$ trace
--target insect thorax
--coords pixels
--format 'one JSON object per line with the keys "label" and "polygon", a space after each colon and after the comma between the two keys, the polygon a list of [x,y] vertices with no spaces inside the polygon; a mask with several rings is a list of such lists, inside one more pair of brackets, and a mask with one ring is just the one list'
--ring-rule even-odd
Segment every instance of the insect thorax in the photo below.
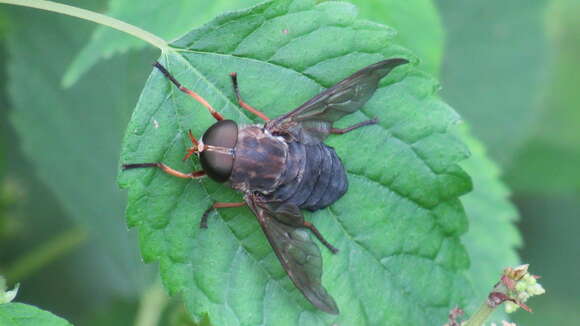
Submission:
{"label": "insect thorax", "polygon": [[230,181],[231,187],[242,192],[257,191],[266,194],[275,190],[278,186],[285,168],[286,161],[288,153],[288,144],[280,137],[274,136],[260,126],[256,125],[251,125],[239,129],[238,139],[235,150],[234,163]]}

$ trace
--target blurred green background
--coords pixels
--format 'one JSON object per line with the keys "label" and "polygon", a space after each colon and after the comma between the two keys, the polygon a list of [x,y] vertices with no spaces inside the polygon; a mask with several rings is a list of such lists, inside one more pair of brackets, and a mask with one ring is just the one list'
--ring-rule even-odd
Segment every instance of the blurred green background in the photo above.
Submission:
{"label": "blurred green background", "polygon": [[[39,11],[0,5],[0,239],[0,274],[22,285],[17,301],[33,304],[62,316],[77,325],[129,325],[159,289],[155,266],[144,266],[139,257],[137,234],[124,225],[125,194],[117,189],[115,180],[122,134],[158,52],[140,41],[74,18]],[[533,314],[519,312],[512,317],[520,325],[580,325],[580,286],[574,279],[580,269],[580,241],[576,233],[580,228],[580,59],[580,0],[539,0],[487,1],[431,0],[397,1],[359,0],[362,17],[380,22],[388,22],[403,31],[399,41],[423,58],[422,68],[440,77],[443,98],[461,114],[475,136],[486,145],[488,155],[497,163],[519,213],[518,227],[522,237],[521,261],[531,264],[533,273],[542,275],[547,294],[532,300]],[[169,6],[162,1],[83,0],[72,2],[75,6],[110,14],[170,39],[207,21],[222,11],[247,7],[258,0],[175,1]],[[173,300],[164,313],[164,321],[181,317],[183,309]],[[414,20],[404,15],[410,6],[421,7],[426,15]],[[491,230],[488,237],[501,237],[503,232]]]}

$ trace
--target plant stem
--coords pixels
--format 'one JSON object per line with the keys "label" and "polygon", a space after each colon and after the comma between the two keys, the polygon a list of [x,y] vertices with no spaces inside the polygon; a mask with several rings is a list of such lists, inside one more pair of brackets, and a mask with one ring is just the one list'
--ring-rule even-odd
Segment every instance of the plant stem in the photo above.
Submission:
{"label": "plant stem", "polygon": [[486,303],[488,302],[484,302],[480,307],[477,312],[470,317],[463,326],[482,326],[492,313],[495,309],[491,307]]}
{"label": "plant stem", "polygon": [[10,284],[20,281],[49,263],[63,256],[86,239],[86,233],[84,230],[75,227],[60,234],[47,242],[40,245],[27,254],[15,261],[10,267],[6,269],[5,276]]}
{"label": "plant stem", "polygon": [[159,321],[162,313],[168,301],[168,297],[166,294],[160,281],[158,279],[154,284],[144,292],[141,298],[134,325],[137,326],[155,326],[159,325]]}
{"label": "plant stem", "polygon": [[0,3],[4,3],[9,4],[40,9],[59,13],[90,21],[113,28],[136,37],[151,44],[156,47],[164,51],[169,47],[166,41],[151,33],[141,29],[135,26],[105,15],[79,8],[46,0],[0,0]]}

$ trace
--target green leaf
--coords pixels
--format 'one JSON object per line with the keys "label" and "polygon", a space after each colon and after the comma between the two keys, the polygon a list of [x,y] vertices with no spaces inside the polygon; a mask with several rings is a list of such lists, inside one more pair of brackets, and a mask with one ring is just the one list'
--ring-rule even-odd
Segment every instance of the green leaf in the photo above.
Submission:
{"label": "green leaf", "polygon": [[[143,80],[152,60],[151,53],[137,53],[101,64],[90,78],[65,91],[60,86],[59,81],[75,50],[82,46],[94,26],[85,22],[36,10],[17,8],[9,11],[12,29],[7,36],[7,46],[9,58],[7,63],[8,91],[11,107],[8,117],[19,136],[18,141],[33,168],[29,173],[35,173],[54,193],[69,216],[89,233],[91,243],[95,245],[93,270],[102,288],[119,295],[136,296],[148,280],[143,270],[143,265],[138,256],[138,248],[122,220],[125,195],[115,187],[115,182],[118,157],[122,135]],[[99,1],[87,1],[75,3],[86,8],[92,8],[99,5]]]}
{"label": "green leaf", "polygon": [[395,28],[398,32],[396,40],[399,44],[413,50],[420,60],[419,68],[432,74],[437,75],[441,64],[443,48],[443,30],[438,12],[432,0],[409,0],[405,1],[393,0],[347,0],[358,6],[360,13],[360,17],[384,24]]}
{"label": "green leaf", "polygon": [[[175,178],[153,169],[125,171],[120,176],[119,185],[129,189],[128,224],[139,227],[143,257],[147,261],[159,261],[163,282],[172,293],[182,295],[190,312],[198,319],[207,312],[213,325],[249,325],[274,322],[278,325],[325,325],[336,323],[347,325],[443,325],[450,307],[466,304],[472,292],[463,274],[470,263],[458,237],[467,230],[466,216],[458,197],[471,189],[470,178],[455,164],[469,156],[465,146],[446,130],[459,119],[456,113],[436,96],[437,82],[413,67],[406,66],[384,79],[379,90],[361,111],[344,118],[339,128],[378,115],[381,124],[338,137],[331,137],[328,142],[342,158],[349,175],[350,188],[347,194],[330,208],[306,215],[341,252],[333,256],[322,248],[324,263],[323,283],[341,308],[341,316],[331,316],[314,309],[291,284],[247,208],[224,209],[211,216],[208,230],[200,230],[198,226],[202,213],[214,201],[239,201],[241,195],[207,179],[189,181]],[[394,31],[378,24],[357,20],[355,8],[347,3],[327,2],[316,5],[311,1],[274,1],[247,10],[222,16],[202,28],[194,30],[173,44],[178,50],[165,52],[159,60],[183,83],[196,91],[227,117],[242,123],[260,122],[236,105],[228,74],[234,71],[238,73],[242,95],[246,101],[273,117],[288,111],[358,69],[387,57],[413,57],[408,51],[393,42]],[[158,72],[154,71],[147,82],[128,128],[122,151],[121,163],[162,162],[182,171],[199,169],[199,162],[181,162],[188,140],[185,132],[190,129],[199,137],[214,121],[202,106],[177,90]]]}
{"label": "green leaf", "polygon": [[472,125],[474,134],[488,146],[490,156],[504,167],[508,165],[516,154],[519,147],[529,134],[529,128],[539,117],[538,101],[542,95],[547,65],[548,50],[546,37],[544,32],[546,0],[484,1],[438,0],[446,33],[445,57],[442,72],[443,98],[447,101]]}
{"label": "green leaf", "polygon": [[[466,126],[459,128],[458,137],[468,145],[472,156],[460,164],[473,179],[474,189],[462,199],[469,221],[469,230],[462,239],[471,259],[471,265],[467,274],[475,290],[474,300],[483,300],[497,280],[500,272],[504,267],[517,265],[519,261],[516,250],[521,244],[520,235],[514,224],[519,214],[510,201],[508,189],[501,180],[499,168],[488,157],[484,145],[473,137]],[[407,19],[398,19],[401,3],[407,4],[409,2],[400,2],[388,3],[396,7],[379,9],[384,2],[374,1],[356,1],[367,6],[368,10],[361,9],[361,15],[386,23],[392,20],[391,26],[398,30],[398,40],[416,41],[406,45],[416,52],[426,57],[424,68],[429,67],[439,67],[439,60],[442,56],[443,40],[440,34],[442,29],[435,9],[429,1],[418,1],[417,6],[406,6]],[[497,314],[492,318],[498,322],[505,318],[505,314]],[[430,45],[423,47],[417,47],[424,44]]]}
{"label": "green leaf", "polygon": [[9,303],[5,304],[0,304],[0,326],[36,326],[40,325],[45,326],[60,326],[73,325],[65,320],[49,312],[30,305],[19,303]]}
{"label": "green leaf", "polygon": [[[216,0],[210,1],[188,0],[180,0],[171,2],[163,1],[117,0],[110,0],[107,15],[138,26],[163,38],[169,40],[176,38],[186,30],[204,24],[217,14],[226,10],[241,8],[257,3],[259,0]],[[76,56],[69,67],[62,81],[66,87],[70,87],[84,74],[99,61],[105,58],[109,58],[114,55],[144,48],[146,44],[141,40],[104,26],[99,26],[94,30],[89,41]]]}

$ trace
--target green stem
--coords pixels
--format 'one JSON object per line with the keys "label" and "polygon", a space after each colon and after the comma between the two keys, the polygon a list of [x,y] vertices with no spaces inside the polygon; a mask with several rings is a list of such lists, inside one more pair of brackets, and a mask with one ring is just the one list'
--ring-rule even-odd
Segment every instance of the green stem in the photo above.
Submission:
{"label": "green stem", "polygon": [[493,313],[494,309],[487,304],[487,302],[484,302],[480,307],[476,313],[471,316],[469,320],[468,319],[464,325],[465,326],[482,326],[492,313]]}
{"label": "green stem", "polygon": [[77,228],[73,228],[60,234],[47,242],[42,244],[27,254],[15,261],[11,266],[6,269],[5,276],[9,283],[12,284],[22,280],[47,264],[63,256],[81,243],[86,239],[86,233],[84,230]]}
{"label": "green stem", "polygon": [[169,47],[166,41],[153,34],[139,28],[135,26],[105,15],[79,8],[67,5],[44,0],[0,0],[0,3],[4,3],[9,4],[40,9],[59,13],[90,21],[113,28],[136,37],[151,44],[156,47],[164,51]]}
{"label": "green stem", "polygon": [[163,311],[168,301],[168,297],[166,294],[160,281],[158,279],[151,287],[146,290],[141,298],[134,325],[139,326],[158,326]]}

